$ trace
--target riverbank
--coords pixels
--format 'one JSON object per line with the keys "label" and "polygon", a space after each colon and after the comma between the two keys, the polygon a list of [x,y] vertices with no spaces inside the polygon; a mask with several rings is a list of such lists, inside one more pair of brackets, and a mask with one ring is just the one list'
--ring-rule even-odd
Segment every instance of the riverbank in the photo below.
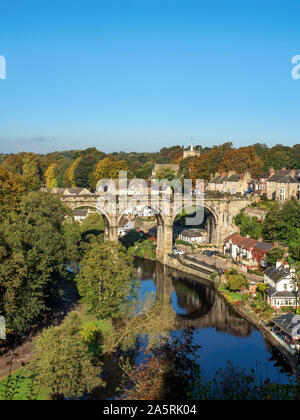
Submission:
{"label": "riverbank", "polygon": [[232,301],[231,297],[219,289],[221,281],[220,277],[211,274],[216,272],[212,269],[208,269],[204,264],[201,268],[201,263],[192,265],[194,264],[185,263],[179,259],[168,257],[165,262],[168,267],[175,269],[184,273],[198,277],[201,282],[204,278],[209,281],[211,285],[220,296],[224,299],[227,304],[233,308],[236,312],[238,314],[246,320],[257,329],[258,329],[264,338],[282,354],[283,358],[288,362],[291,367],[293,372],[297,378],[300,378],[300,366],[298,357],[289,353],[285,347],[271,334],[266,321],[259,317],[253,312],[246,309],[244,305],[245,302],[241,300]]}

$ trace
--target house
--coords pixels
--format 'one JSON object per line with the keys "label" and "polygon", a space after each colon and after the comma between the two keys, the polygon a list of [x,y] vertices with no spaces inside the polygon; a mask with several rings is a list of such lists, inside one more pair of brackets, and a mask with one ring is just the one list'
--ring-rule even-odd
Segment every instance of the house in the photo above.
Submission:
{"label": "house", "polygon": [[90,190],[89,192],[86,188],[76,187],[71,187],[73,188],[68,188],[64,189],[64,193],[62,193],[66,196],[78,196],[91,195]]}
{"label": "house", "polygon": [[74,211],[73,209],[74,220],[79,222],[80,223],[87,217],[90,212],[90,210],[88,209],[78,210],[80,209],[75,209]]}
{"label": "house", "polygon": [[267,300],[270,306],[274,308],[287,307],[294,307],[298,306],[299,302],[298,291],[298,287],[295,275],[295,269],[290,268],[288,264],[283,265],[281,261],[277,261],[276,266],[272,266],[267,269],[264,274],[264,283],[268,286],[266,290]]}
{"label": "house", "polygon": [[299,199],[300,185],[300,170],[287,170],[285,167],[280,170],[276,170],[272,167],[269,168],[271,169],[260,177],[261,189],[261,193],[266,195],[267,198],[283,202],[292,198]]}
{"label": "house", "polygon": [[123,237],[126,233],[135,228],[134,222],[133,221],[128,219],[124,216],[123,215],[119,223],[118,230],[118,235],[119,237]]}
{"label": "house", "polygon": [[262,238],[260,238],[254,247],[252,251],[253,259],[258,267],[259,268],[265,268],[267,267],[266,258],[268,252],[274,247],[281,246],[286,249],[287,252],[288,248],[285,243],[271,242],[264,242]]}
{"label": "house", "polygon": [[202,232],[191,230],[186,229],[181,232],[178,237],[180,240],[191,243],[201,243],[205,241],[205,239],[203,233],[204,232]]}
{"label": "house", "polygon": [[152,172],[151,178],[154,179],[155,179],[157,172],[161,170],[162,169],[169,169],[173,171],[177,175],[179,171],[179,165],[177,164],[155,164],[154,168]]}
{"label": "house", "polygon": [[244,237],[240,235],[234,233],[225,238],[224,243],[224,253],[230,253],[231,257],[239,260],[245,265],[250,266],[254,266],[253,255],[253,247],[257,244],[257,240],[249,237]]}
{"label": "house", "polygon": [[282,345],[285,348],[292,354],[299,353],[300,349],[300,316],[289,313],[278,317],[274,318],[270,321],[271,327],[271,333]]}
{"label": "house", "polygon": [[41,188],[40,191],[43,192],[48,192],[54,194],[61,194],[63,195],[65,191],[65,188]]}
{"label": "house", "polygon": [[208,184],[208,191],[218,191],[222,193],[226,193],[234,195],[237,194],[243,194],[248,191],[251,178],[250,173],[247,172],[243,174],[238,174],[234,171],[229,171],[221,174],[217,172],[215,175],[211,174],[211,178]]}

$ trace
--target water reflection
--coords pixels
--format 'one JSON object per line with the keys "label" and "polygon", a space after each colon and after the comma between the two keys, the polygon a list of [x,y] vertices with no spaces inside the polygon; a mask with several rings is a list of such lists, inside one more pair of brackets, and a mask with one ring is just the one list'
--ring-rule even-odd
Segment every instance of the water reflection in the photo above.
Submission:
{"label": "water reflection", "polygon": [[222,297],[215,293],[210,284],[204,280],[200,283],[198,278],[196,278],[191,275],[187,275],[157,263],[155,270],[156,275],[154,280],[158,295],[162,295],[169,300],[177,314],[177,321],[180,329],[184,329],[190,327],[197,329],[204,328],[214,328],[218,331],[225,332],[238,336],[247,336],[251,334],[253,328],[247,321],[242,318],[234,311],[226,303]]}
{"label": "water reflection", "polygon": [[[141,280],[142,288],[142,293],[155,291],[158,296],[164,297],[176,313],[177,327],[173,334],[180,334],[185,328],[192,327],[196,329],[195,341],[202,347],[200,351],[201,363],[209,373],[214,373],[217,369],[226,365],[227,360],[231,360],[236,366],[247,369],[254,368],[269,376],[271,380],[278,381],[278,372],[289,372],[289,367],[279,356],[268,342],[264,340],[260,332],[247,321],[238,315],[211,286],[210,282],[188,275],[154,262],[144,261],[136,261],[137,277]],[[285,375],[280,379],[284,382],[288,381],[288,377]]]}

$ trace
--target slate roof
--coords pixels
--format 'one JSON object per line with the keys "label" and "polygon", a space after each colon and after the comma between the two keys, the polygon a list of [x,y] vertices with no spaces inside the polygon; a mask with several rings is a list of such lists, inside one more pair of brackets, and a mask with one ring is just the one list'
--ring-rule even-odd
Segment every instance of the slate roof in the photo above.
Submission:
{"label": "slate roof", "polygon": [[269,286],[266,290],[266,295],[267,293],[270,297],[285,298],[291,298],[295,297],[295,293],[291,291],[276,291],[276,289],[268,285]]}
{"label": "slate roof", "polygon": [[[283,176],[284,175],[289,175],[291,171],[292,170],[284,170],[280,169],[282,170],[274,170],[274,175],[279,175]],[[268,171],[263,174],[262,174],[260,178],[269,178],[270,176],[270,171]],[[300,176],[300,170],[295,170],[295,176],[298,177]]]}
{"label": "slate roof", "polygon": [[282,184],[287,183],[294,183],[298,184],[299,182],[299,180],[294,177],[290,175],[285,175],[275,174],[267,179],[267,182],[271,182],[282,183]]}
{"label": "slate roof", "polygon": [[179,234],[185,237],[202,237],[202,236],[201,232],[198,232],[190,230],[184,230]]}
{"label": "slate roof", "polygon": [[265,275],[272,279],[275,283],[276,283],[290,275],[290,269],[285,267],[281,265],[280,267],[276,268],[276,267],[272,265],[272,266],[265,270]]}
{"label": "slate roof", "polygon": [[211,183],[222,184],[223,182],[223,178],[221,176],[217,176],[210,181]]}
{"label": "slate roof", "polygon": [[80,194],[81,192],[86,190],[89,195],[90,193],[90,192],[84,188],[78,187],[70,187],[72,188],[67,188],[65,189],[65,193],[69,192],[70,194],[75,195]]}
{"label": "slate roof", "polygon": [[262,241],[263,242],[257,242],[257,243],[254,247],[254,248],[266,251],[268,251],[274,247],[274,243],[270,243]]}
{"label": "slate roof", "polygon": [[74,216],[83,217],[84,217],[88,214],[88,210],[73,210],[73,212]]}
{"label": "slate roof", "polygon": [[122,228],[126,226],[126,225],[129,221],[129,219],[128,219],[124,216],[122,216],[120,221],[119,223],[119,227]]}
{"label": "slate roof", "polygon": [[240,180],[240,176],[237,174],[232,174],[231,176],[227,177],[226,181],[229,182],[238,182]]}
{"label": "slate roof", "polygon": [[286,314],[281,316],[274,318],[271,320],[274,324],[278,326],[287,333],[291,336],[294,337],[300,335],[300,316],[292,314]]}

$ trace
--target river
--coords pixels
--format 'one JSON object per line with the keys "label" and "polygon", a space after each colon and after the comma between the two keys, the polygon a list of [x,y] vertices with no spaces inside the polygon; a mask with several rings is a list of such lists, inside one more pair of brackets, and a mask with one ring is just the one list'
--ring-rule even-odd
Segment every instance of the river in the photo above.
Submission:
{"label": "river", "polygon": [[170,334],[179,336],[186,327],[195,327],[195,333],[194,342],[202,347],[199,351],[201,367],[207,377],[211,377],[218,368],[225,368],[227,361],[231,361],[237,368],[244,368],[247,372],[253,367],[258,373],[258,377],[268,376],[273,382],[289,383],[291,373],[289,368],[277,355],[273,354],[272,345],[266,341],[260,332],[246,320],[240,317],[211,286],[207,280],[192,276],[166,267],[154,262],[141,260],[136,260],[136,274],[141,283],[141,294],[152,292],[169,296],[171,305],[176,313],[178,328]]}

